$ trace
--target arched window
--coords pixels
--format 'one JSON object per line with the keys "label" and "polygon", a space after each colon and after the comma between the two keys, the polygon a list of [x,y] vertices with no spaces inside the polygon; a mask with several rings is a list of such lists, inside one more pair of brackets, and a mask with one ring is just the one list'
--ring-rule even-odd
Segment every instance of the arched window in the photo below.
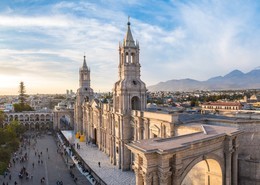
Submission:
{"label": "arched window", "polygon": [[133,53],[131,53],[131,63],[135,63],[135,54]]}
{"label": "arched window", "polygon": [[131,109],[134,110],[140,110],[141,108],[141,103],[139,97],[135,96],[131,99]]}
{"label": "arched window", "polygon": [[129,60],[129,56],[127,52],[126,51],[125,58],[126,63],[127,63],[131,62]]}

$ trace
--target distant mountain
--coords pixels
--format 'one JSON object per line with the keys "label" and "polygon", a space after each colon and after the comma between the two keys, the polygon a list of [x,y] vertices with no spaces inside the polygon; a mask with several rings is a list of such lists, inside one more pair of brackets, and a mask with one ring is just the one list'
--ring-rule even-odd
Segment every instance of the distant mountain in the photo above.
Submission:
{"label": "distant mountain", "polygon": [[191,79],[171,80],[165,82],[161,82],[155,85],[154,85],[147,87],[149,91],[184,91],[205,90],[221,90],[242,89],[256,89],[260,88],[260,66],[247,73],[244,73],[238,70],[235,70],[231,72],[224,76],[219,76],[211,78],[206,81],[199,81]]}

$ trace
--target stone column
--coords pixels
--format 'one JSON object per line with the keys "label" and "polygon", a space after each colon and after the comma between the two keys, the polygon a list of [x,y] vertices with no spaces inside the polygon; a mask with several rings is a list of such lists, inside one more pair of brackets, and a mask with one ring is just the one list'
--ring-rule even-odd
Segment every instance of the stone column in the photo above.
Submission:
{"label": "stone column", "polygon": [[159,181],[157,171],[154,171],[150,173],[152,173],[152,184],[155,185],[159,185],[158,179]]}
{"label": "stone column", "polygon": [[144,173],[143,176],[144,181],[144,185],[152,185],[153,177],[151,172],[146,172],[148,173]]}
{"label": "stone column", "polygon": [[144,183],[143,177],[141,173],[139,171],[137,167],[134,167],[135,174],[136,180],[136,185],[143,185]]}
{"label": "stone column", "polygon": [[159,166],[158,170],[159,182],[160,185],[165,185],[169,184],[169,183],[171,180],[171,176],[172,172],[170,171],[171,167],[170,164],[170,160],[172,157],[172,155],[161,155],[159,158]]}
{"label": "stone column", "polygon": [[225,183],[226,181],[225,185],[231,185],[231,155],[232,157],[231,152],[228,151],[225,156],[225,160],[226,162],[225,167],[226,171],[225,176],[226,174]]}
{"label": "stone column", "polygon": [[177,155],[173,157],[173,163],[174,163],[172,167],[173,174],[173,178],[171,183],[174,185],[179,185],[181,184],[180,180],[182,168],[183,168],[182,157],[181,155],[175,154]]}
{"label": "stone column", "polygon": [[232,158],[232,173],[233,171],[232,176],[232,185],[237,185],[238,183],[238,154],[237,147],[238,147],[237,143],[237,139],[232,140],[234,141],[233,143],[234,147],[233,145],[234,150]]}
{"label": "stone column", "polygon": [[226,139],[225,144],[225,185],[231,185],[232,177],[231,171],[232,167],[232,140],[233,139],[230,138]]}
{"label": "stone column", "polygon": [[164,170],[164,171],[159,172],[159,181],[160,179],[159,184],[162,185],[168,185],[170,180],[169,178],[171,175],[173,173],[168,170]]}
{"label": "stone column", "polygon": [[143,139],[141,137],[142,133],[140,132],[142,132],[142,128],[140,124],[138,127],[138,140],[139,140]]}

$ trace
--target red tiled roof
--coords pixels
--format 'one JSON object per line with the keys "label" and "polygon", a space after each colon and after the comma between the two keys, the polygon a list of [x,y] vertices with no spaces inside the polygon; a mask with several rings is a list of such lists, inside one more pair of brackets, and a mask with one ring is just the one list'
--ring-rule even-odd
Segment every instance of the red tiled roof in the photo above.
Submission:
{"label": "red tiled roof", "polygon": [[241,103],[239,102],[208,102],[201,105],[205,105],[220,106],[241,106]]}

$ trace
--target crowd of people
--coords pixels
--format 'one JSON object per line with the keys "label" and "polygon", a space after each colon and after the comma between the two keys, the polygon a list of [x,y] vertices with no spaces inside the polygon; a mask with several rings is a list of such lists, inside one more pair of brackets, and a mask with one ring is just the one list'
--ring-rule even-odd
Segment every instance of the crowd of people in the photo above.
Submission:
{"label": "crowd of people", "polygon": [[[43,165],[43,152],[38,149],[38,148],[42,148],[42,146],[37,147],[37,140],[45,136],[39,133],[27,133],[27,135],[24,135],[21,139],[19,148],[17,152],[13,153],[11,160],[7,169],[4,173],[4,178],[2,184],[3,185],[10,185],[12,184],[17,185],[22,184],[26,184],[26,181],[30,181],[33,180],[33,173],[36,167],[34,161],[38,161],[38,168]],[[39,183],[45,184],[45,178],[44,176],[40,179]],[[48,148],[46,148],[46,154],[49,160]],[[29,154],[34,152],[34,157],[32,153],[30,156]],[[15,178],[16,174],[18,178]],[[20,169],[18,168],[22,166]],[[32,165],[32,167],[29,166]]]}

